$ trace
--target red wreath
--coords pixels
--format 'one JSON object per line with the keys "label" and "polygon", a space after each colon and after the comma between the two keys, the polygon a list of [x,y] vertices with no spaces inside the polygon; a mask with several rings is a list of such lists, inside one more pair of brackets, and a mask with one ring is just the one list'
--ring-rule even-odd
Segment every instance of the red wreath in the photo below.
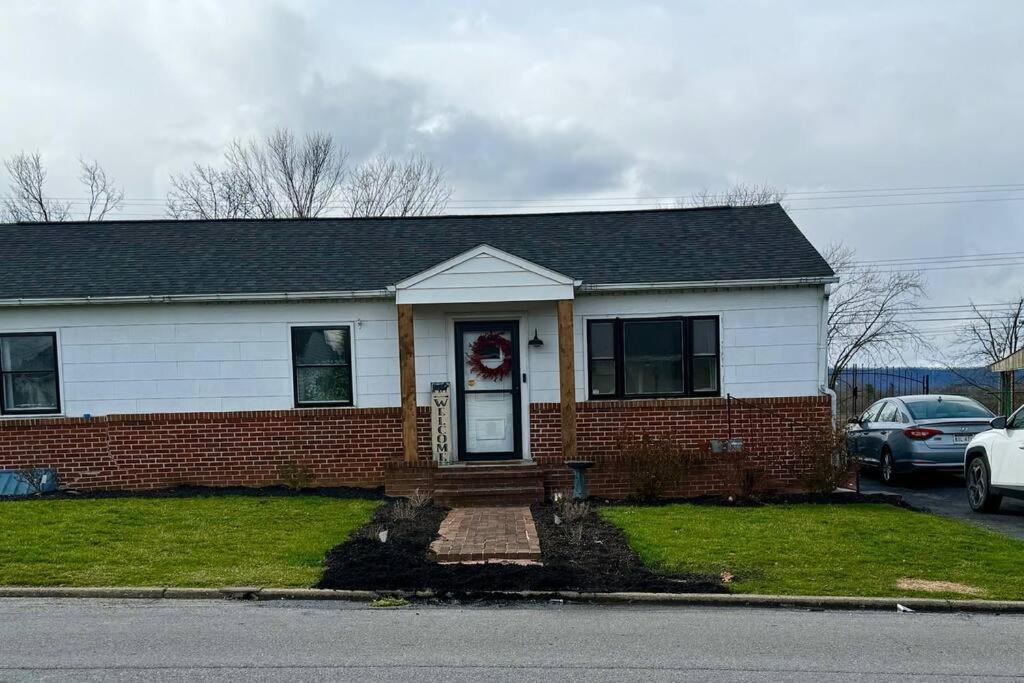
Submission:
{"label": "red wreath", "polygon": [[[480,335],[470,346],[467,356],[468,366],[473,373],[482,378],[493,381],[498,381],[510,376],[512,368],[512,350],[510,340],[496,332]],[[499,351],[502,358],[502,363],[494,368],[484,364],[485,354],[492,355],[495,348]]]}

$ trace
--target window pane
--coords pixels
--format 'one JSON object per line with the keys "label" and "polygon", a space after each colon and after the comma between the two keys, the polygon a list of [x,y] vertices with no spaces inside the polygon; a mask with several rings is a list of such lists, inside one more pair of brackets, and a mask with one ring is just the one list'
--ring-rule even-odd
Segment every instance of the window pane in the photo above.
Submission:
{"label": "window pane", "polygon": [[717,354],[717,345],[716,341],[717,333],[717,321],[708,319],[693,320],[693,351],[694,355],[710,354],[714,355]]}
{"label": "window pane", "polygon": [[596,360],[592,361],[591,393],[596,396],[612,395],[616,392],[615,361],[610,360]]}
{"label": "window pane", "polygon": [[296,365],[321,365],[348,364],[349,330],[345,327],[334,329],[293,328],[293,352]]}
{"label": "window pane", "polygon": [[57,410],[56,374],[51,371],[41,373],[5,373],[3,379],[4,403],[5,408],[10,411]]}
{"label": "window pane", "polygon": [[623,329],[625,393],[634,395],[641,394],[682,393],[683,389],[682,328],[680,321],[624,322]]}
{"label": "window pane", "polygon": [[325,403],[343,403],[351,401],[351,382],[350,369],[346,367],[296,367],[298,402],[302,404]]}
{"label": "window pane", "polygon": [[0,366],[5,371],[52,371],[55,367],[55,357],[53,345],[53,337],[49,335],[31,336],[11,336],[0,338]]}
{"label": "window pane", "polygon": [[716,391],[718,388],[718,370],[716,357],[698,357],[693,359],[693,391]]}
{"label": "window pane", "polygon": [[589,340],[591,355],[592,358],[614,358],[614,323],[606,322],[591,324]]}

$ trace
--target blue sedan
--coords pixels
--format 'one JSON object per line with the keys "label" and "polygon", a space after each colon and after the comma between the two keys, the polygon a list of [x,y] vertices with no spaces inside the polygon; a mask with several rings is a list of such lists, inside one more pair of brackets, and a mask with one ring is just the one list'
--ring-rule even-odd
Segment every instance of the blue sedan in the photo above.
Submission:
{"label": "blue sedan", "polygon": [[989,422],[994,416],[989,410],[973,399],[951,395],[917,395],[882,399],[873,404],[859,417],[851,419],[847,431],[847,445],[849,452],[863,464],[877,469],[883,482],[892,483],[900,476],[926,471],[962,472],[966,447],[974,435],[989,429]]}

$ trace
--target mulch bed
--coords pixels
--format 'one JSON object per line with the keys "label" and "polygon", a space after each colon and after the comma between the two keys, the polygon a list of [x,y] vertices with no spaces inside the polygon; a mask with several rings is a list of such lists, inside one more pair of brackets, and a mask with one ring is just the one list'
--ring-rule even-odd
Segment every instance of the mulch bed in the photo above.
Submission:
{"label": "mulch bed", "polygon": [[232,496],[273,497],[312,495],[346,499],[367,499],[376,500],[383,499],[383,490],[345,487],[292,488],[284,486],[272,486],[256,488],[248,487],[223,487],[179,486],[174,488],[137,491],[115,490],[97,490],[81,491],[66,489],[36,495],[20,497],[0,496],[0,500],[8,502],[47,499],[97,499],[120,498],[182,498]]}
{"label": "mulch bed", "polygon": [[854,504],[875,503],[886,504],[908,510],[928,512],[928,509],[912,505],[898,495],[881,493],[836,492],[828,495],[805,493],[777,494],[743,498],[720,496],[705,496],[693,498],[660,499],[656,501],[644,502],[628,501],[604,501],[608,505],[622,505],[656,507],[677,504],[687,504],[707,506],[738,507],[760,507],[774,505],[813,504]]}
{"label": "mulch bed", "polygon": [[[412,519],[396,519],[395,511],[409,513],[399,502],[378,508],[373,519],[344,543],[328,552],[324,574],[317,587],[337,589],[432,591],[440,597],[461,597],[483,591],[571,591],[594,592],[624,591],[667,592],[728,592],[717,577],[697,574],[675,575],[657,573],[644,567],[619,530],[592,511],[581,520],[582,541],[572,542],[565,523],[556,525],[554,506],[536,504],[532,509],[540,540],[543,565],[485,564],[438,564],[428,557],[429,546],[448,510],[431,504],[419,507]],[[379,541],[378,532],[388,530],[387,542]]]}

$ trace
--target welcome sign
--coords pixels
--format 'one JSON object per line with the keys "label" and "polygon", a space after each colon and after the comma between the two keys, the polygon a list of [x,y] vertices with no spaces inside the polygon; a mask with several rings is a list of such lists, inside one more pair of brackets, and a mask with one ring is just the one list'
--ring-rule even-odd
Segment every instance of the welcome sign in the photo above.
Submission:
{"label": "welcome sign", "polygon": [[431,384],[431,435],[432,451],[434,460],[442,464],[450,464],[453,460],[451,433],[451,386],[449,382],[436,382]]}

